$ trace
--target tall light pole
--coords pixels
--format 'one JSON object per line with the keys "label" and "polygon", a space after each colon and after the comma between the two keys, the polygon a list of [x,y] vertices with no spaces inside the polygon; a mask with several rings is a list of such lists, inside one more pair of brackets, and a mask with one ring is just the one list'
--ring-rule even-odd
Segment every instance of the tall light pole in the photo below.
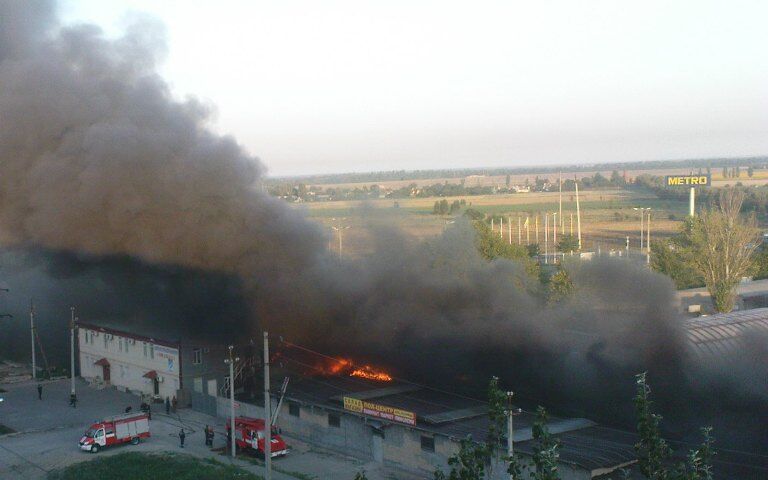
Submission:
{"label": "tall light pole", "polygon": [[71,394],[74,395],[76,394],[75,388],[75,333],[76,323],[74,314],[75,308],[73,305],[70,310],[71,310],[70,329],[70,348],[71,356],[70,354],[71,385]]}
{"label": "tall light pole", "polygon": [[229,345],[228,349],[229,351],[229,358],[223,361],[229,366],[230,390],[230,433],[231,457],[234,459],[236,455],[236,442],[235,419],[235,410],[234,387],[234,363],[239,361],[239,357],[233,357],[233,345]]}
{"label": "tall light pole", "polygon": [[[343,239],[342,231],[351,228],[347,226],[342,227],[341,221],[344,218],[340,218],[337,226],[332,225],[332,229],[338,232],[339,259],[343,257],[343,242],[342,237]],[[331,220],[336,220],[335,218]]]}
{"label": "tall light pole", "polygon": [[651,207],[633,207],[633,210],[640,211],[641,215],[640,230],[640,253],[642,254],[644,244],[643,242],[645,226],[644,222],[644,218],[647,210],[649,216],[648,223],[648,235],[646,239],[646,243],[648,258],[649,262],[650,248],[650,213]]}
{"label": "tall light pole", "polygon": [[34,300],[30,299],[30,323],[31,343],[32,365],[32,376],[33,380],[37,380],[36,369],[36,363],[35,340],[35,330],[34,319],[35,313],[34,308],[33,301]]}
{"label": "tall light pole", "polygon": [[264,421],[265,427],[265,442],[264,446],[265,462],[265,480],[271,480],[271,429],[272,417],[270,391],[269,360],[269,343],[268,332],[263,332],[264,344],[264,401],[265,417]]}

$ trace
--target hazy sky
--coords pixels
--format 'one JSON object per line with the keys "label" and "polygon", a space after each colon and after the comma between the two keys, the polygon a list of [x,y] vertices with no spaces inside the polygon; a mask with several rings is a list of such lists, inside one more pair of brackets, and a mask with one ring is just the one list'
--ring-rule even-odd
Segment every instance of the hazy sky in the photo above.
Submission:
{"label": "hazy sky", "polygon": [[277,0],[273,1],[67,0],[59,7],[66,22],[96,22],[111,35],[118,35],[128,16],[142,11],[160,19],[167,27],[168,55],[162,71],[179,97],[191,94],[217,106],[216,130],[233,135],[268,166],[271,175],[353,171],[504,166],[768,154],[768,1],[619,1],[393,1]]}

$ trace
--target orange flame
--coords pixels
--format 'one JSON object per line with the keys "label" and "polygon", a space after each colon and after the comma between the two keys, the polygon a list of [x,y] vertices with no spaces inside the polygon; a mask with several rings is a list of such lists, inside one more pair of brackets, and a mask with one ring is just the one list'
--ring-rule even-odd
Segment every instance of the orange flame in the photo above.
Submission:
{"label": "orange flame", "polygon": [[318,366],[315,368],[324,375],[346,375],[379,381],[392,381],[392,377],[388,374],[384,372],[374,368],[369,365],[358,367],[350,359],[335,358],[332,363]]}
{"label": "orange flame", "polygon": [[377,371],[370,366],[366,365],[361,368],[357,368],[350,373],[350,376],[360,377],[372,380],[383,381],[392,381],[392,377],[388,374],[380,371]]}

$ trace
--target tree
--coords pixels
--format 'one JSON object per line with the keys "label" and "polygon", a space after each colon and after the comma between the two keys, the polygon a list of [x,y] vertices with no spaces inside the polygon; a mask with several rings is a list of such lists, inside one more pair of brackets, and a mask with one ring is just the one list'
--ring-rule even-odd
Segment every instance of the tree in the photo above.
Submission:
{"label": "tree", "polygon": [[547,426],[548,418],[546,410],[539,405],[536,412],[536,417],[532,429],[532,434],[534,442],[532,457],[532,464],[526,464],[519,455],[509,459],[509,463],[507,471],[513,480],[523,480],[523,471],[530,470],[528,477],[534,480],[559,480],[558,467],[560,442],[551,435]]}
{"label": "tree", "polygon": [[487,393],[489,409],[488,413],[489,417],[489,423],[487,441],[489,448],[493,450],[502,447],[502,443],[506,427],[506,406],[507,396],[499,387],[499,378],[494,376],[490,380]]}
{"label": "tree", "polygon": [[550,435],[547,425],[548,418],[546,410],[543,407],[539,406],[536,413],[536,419],[533,425],[532,432],[535,443],[533,455],[532,455],[535,472],[530,476],[535,480],[559,480],[558,469],[559,449],[560,445],[559,441]]}
{"label": "tree", "polygon": [[509,188],[511,183],[511,178],[509,174],[507,174],[506,177],[506,187]]}
{"label": "tree", "polygon": [[754,168],[751,166],[749,166],[747,170],[747,174],[749,178],[752,178],[754,174]]}
{"label": "tree", "polygon": [[617,170],[613,170],[611,175],[610,182],[613,186],[620,186],[624,184],[624,180]]}
{"label": "tree", "polygon": [[723,167],[722,174],[723,178],[728,178],[728,171],[727,167]]}
{"label": "tree", "polygon": [[[476,245],[481,255],[487,260],[491,260],[499,258],[526,260],[528,259],[527,251],[521,246],[507,243],[496,232],[492,232],[489,226],[484,221],[476,221],[473,223],[477,232]],[[465,213],[469,213],[468,209]]]}
{"label": "tree", "polygon": [[448,462],[450,469],[448,477],[439,469],[435,471],[433,479],[438,480],[481,480],[485,477],[486,465],[489,457],[488,448],[484,443],[477,443],[472,440],[471,435],[460,441],[460,447],[459,452],[449,457]]}
{"label": "tree", "polygon": [[740,178],[740,166],[737,165],[734,169],[735,177],[736,178]]}
{"label": "tree", "polygon": [[714,307],[718,312],[728,312],[732,310],[735,300],[735,288],[739,282],[753,267],[753,255],[758,243],[758,232],[754,216],[744,220],[740,216],[740,210],[743,203],[743,193],[734,189],[721,190],[719,207],[706,210],[692,223],[691,234],[692,254],[690,258],[691,264],[702,277],[711,296]]}
{"label": "tree", "polygon": [[574,292],[574,285],[566,270],[561,267],[558,271],[549,278],[549,297],[548,299],[550,303],[558,302],[565,298],[569,297]]}
{"label": "tree", "polygon": [[638,456],[638,462],[641,473],[647,478],[653,480],[665,480],[670,477],[665,465],[671,454],[671,449],[660,433],[660,426],[661,416],[652,412],[651,408],[652,404],[650,397],[651,389],[647,382],[646,373],[636,375],[637,392],[634,400],[638,421],[637,427],[639,439],[635,446],[635,450]]}
{"label": "tree", "polygon": [[540,253],[540,248],[538,244],[530,244],[525,246],[528,252],[528,256],[534,258],[532,257],[537,257]]}
{"label": "tree", "polygon": [[570,253],[578,251],[579,249],[578,239],[575,236],[568,234],[561,236],[561,237],[558,243],[558,251],[565,253]]}
{"label": "tree", "polygon": [[669,462],[672,452],[667,442],[661,437],[660,428],[662,417],[652,412],[651,389],[647,381],[647,373],[636,374],[636,395],[634,400],[638,422],[638,427],[639,440],[635,445],[640,471],[646,478],[653,480],[711,480],[713,476],[711,461],[715,453],[713,449],[714,440],[711,435],[711,426],[700,429],[704,439],[699,449],[691,450],[686,458],[686,462],[670,469]]}
{"label": "tree", "polygon": [[354,480],[368,480],[368,479],[366,475],[365,470],[362,470],[355,475]]}
{"label": "tree", "polygon": [[705,286],[704,279],[694,268],[689,260],[691,256],[690,249],[690,220],[683,227],[682,231],[675,236],[667,240],[659,240],[651,242],[651,268],[670,277],[674,282],[677,289],[687,289]]}

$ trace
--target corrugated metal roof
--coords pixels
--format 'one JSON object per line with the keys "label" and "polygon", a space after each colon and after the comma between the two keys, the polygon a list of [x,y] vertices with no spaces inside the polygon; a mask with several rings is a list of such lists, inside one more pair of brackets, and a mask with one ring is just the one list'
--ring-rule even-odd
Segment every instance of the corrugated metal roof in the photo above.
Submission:
{"label": "corrugated metal roof", "polygon": [[750,332],[760,331],[768,334],[768,308],[747,310],[690,319],[686,319],[684,325],[693,354],[701,359],[716,357],[727,362],[730,358],[736,358],[740,355]]}

